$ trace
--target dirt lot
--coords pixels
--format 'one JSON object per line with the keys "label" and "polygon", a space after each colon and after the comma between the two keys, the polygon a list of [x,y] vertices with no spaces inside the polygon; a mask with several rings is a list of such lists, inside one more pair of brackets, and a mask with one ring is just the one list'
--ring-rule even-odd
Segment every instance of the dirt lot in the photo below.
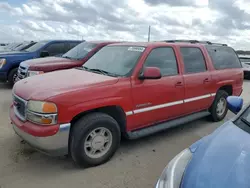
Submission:
{"label": "dirt lot", "polygon": [[[52,158],[35,151],[27,145],[23,143],[14,133],[10,124],[8,114],[11,101],[11,89],[4,84],[0,84],[0,175],[0,188],[48,188],[57,186],[61,188],[75,187],[90,188],[135,188],[143,187],[141,188],[153,187],[166,164],[178,153],[185,148],[202,137],[210,133],[224,122],[212,123],[205,119],[200,120],[145,138],[134,141],[122,141],[121,147],[113,158],[108,163],[94,168],[84,169],[77,168],[70,159],[64,158]],[[243,97],[246,102],[250,102],[250,82],[245,80]],[[228,113],[226,120],[233,116],[232,113]]]}

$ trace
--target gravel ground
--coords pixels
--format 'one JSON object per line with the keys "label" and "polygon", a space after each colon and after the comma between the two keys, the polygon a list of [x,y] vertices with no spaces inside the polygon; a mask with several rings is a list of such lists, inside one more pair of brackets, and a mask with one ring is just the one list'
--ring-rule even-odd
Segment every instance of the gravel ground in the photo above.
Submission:
{"label": "gravel ground", "polygon": [[[20,140],[14,133],[10,124],[8,115],[9,111],[9,106],[11,102],[11,88],[4,84],[0,84],[0,175],[0,188],[48,188],[57,186],[61,188],[67,187],[82,188],[141,188],[153,187],[162,171],[166,165],[174,156],[194,142],[204,136],[209,134],[224,122],[214,123],[209,122],[206,118],[148,137],[133,141],[122,141],[121,146],[114,157],[107,163],[97,167],[85,169],[78,169],[69,158],[53,158],[42,154],[34,150]],[[242,95],[246,103],[250,101],[249,95],[250,93],[250,81],[244,81],[244,91]],[[234,116],[232,113],[228,113],[226,120]]]}

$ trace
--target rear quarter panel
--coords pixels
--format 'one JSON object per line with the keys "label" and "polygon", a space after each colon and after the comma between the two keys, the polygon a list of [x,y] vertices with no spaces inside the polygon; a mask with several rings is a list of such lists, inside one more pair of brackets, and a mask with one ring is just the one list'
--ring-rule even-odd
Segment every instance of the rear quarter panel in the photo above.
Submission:
{"label": "rear quarter panel", "polygon": [[236,68],[238,69],[231,69],[215,70],[211,72],[212,78],[215,83],[215,94],[221,86],[230,85],[233,87],[233,95],[239,96],[240,95],[241,95],[243,88],[243,84],[244,74],[242,69],[240,68]]}

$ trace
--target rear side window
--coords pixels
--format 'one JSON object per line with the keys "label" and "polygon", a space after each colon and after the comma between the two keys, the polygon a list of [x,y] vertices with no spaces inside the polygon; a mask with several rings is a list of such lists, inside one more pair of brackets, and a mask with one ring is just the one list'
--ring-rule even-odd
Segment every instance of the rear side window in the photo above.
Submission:
{"label": "rear side window", "polygon": [[183,58],[185,70],[185,73],[195,73],[204,72],[208,69],[206,69],[206,65],[204,57],[201,50],[199,48],[193,47],[181,47],[181,53]]}
{"label": "rear side window", "polygon": [[213,62],[214,67],[218,70],[218,69],[235,68],[240,68],[242,67],[237,55],[232,48],[226,47],[210,46],[206,46],[206,47],[211,58]]}
{"label": "rear side window", "polygon": [[64,52],[64,43],[53,43],[46,47],[45,51],[48,51],[50,56],[58,55],[59,54],[63,54]]}
{"label": "rear side window", "polygon": [[164,47],[160,48],[156,48],[151,51],[146,60],[144,66],[147,67],[157,67],[160,69],[162,76],[166,76],[177,75],[178,73],[177,63],[174,51],[173,50],[171,47]]}

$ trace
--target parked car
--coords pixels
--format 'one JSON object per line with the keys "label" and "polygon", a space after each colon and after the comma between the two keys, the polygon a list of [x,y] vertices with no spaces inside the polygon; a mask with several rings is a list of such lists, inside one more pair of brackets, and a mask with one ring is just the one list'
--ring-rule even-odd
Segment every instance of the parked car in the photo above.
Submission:
{"label": "parked car", "polygon": [[103,48],[87,61],[81,68],[57,71],[24,79],[16,83],[13,88],[13,104],[10,110],[10,117],[14,129],[17,134],[35,148],[51,155],[64,155],[69,153],[77,164],[84,166],[92,166],[101,164],[107,161],[112,157],[119,146],[122,135],[129,139],[134,139],[149,135],[202,117],[209,116],[215,121],[220,121],[227,115],[227,109],[226,96],[234,95],[238,96],[242,93],[243,75],[241,64],[234,50],[230,46],[208,43],[196,42],[180,42],[124,43],[112,44]]}
{"label": "parked car", "polygon": [[238,55],[243,67],[244,71],[244,76],[247,80],[248,79],[250,78],[250,55]]}
{"label": "parked car", "polygon": [[26,77],[28,77],[40,74],[51,72],[53,71],[67,69],[81,66],[91,57],[98,51],[105,46],[112,43],[116,43],[113,41],[89,41],[87,42],[85,41],[75,47],[60,57],[49,57],[41,59],[39,59],[41,58],[24,61],[19,65],[18,72],[18,77],[17,81]]}
{"label": "parked car", "polygon": [[38,42],[30,41],[29,42],[25,42],[23,43],[19,46],[11,50],[14,51],[21,51],[25,50],[29,48]]}
{"label": "parked car", "polygon": [[10,46],[6,48],[0,49],[0,52],[5,52],[18,51],[22,51],[30,47],[36,43],[37,42],[31,41],[30,42],[26,42],[20,43]]}
{"label": "parked car", "polygon": [[[247,105],[240,113],[217,129],[211,134],[203,138],[192,145],[187,149],[186,149],[176,156],[168,165],[163,172],[157,183],[156,188],[208,188],[212,187],[217,188],[225,187],[230,188],[245,188],[250,186],[249,180],[250,166],[249,157],[250,149],[249,145],[250,137],[250,105]],[[240,111],[243,105],[243,98],[231,96],[227,98],[229,109],[236,114]]]}
{"label": "parked car", "polygon": [[7,51],[13,51],[11,50],[21,45],[23,44],[21,43],[10,43],[9,45],[5,46],[4,47],[0,49],[0,52],[7,52],[5,51],[9,52]]}
{"label": "parked car", "polygon": [[61,55],[65,53],[80,43],[82,41],[72,40],[49,40],[45,41],[42,41],[38,42],[34,45],[24,51],[16,51],[10,52],[0,53],[0,80],[7,81],[9,82],[9,84],[13,85],[15,80],[17,76],[17,72],[19,64],[23,61],[40,57],[44,57],[51,56]]}

